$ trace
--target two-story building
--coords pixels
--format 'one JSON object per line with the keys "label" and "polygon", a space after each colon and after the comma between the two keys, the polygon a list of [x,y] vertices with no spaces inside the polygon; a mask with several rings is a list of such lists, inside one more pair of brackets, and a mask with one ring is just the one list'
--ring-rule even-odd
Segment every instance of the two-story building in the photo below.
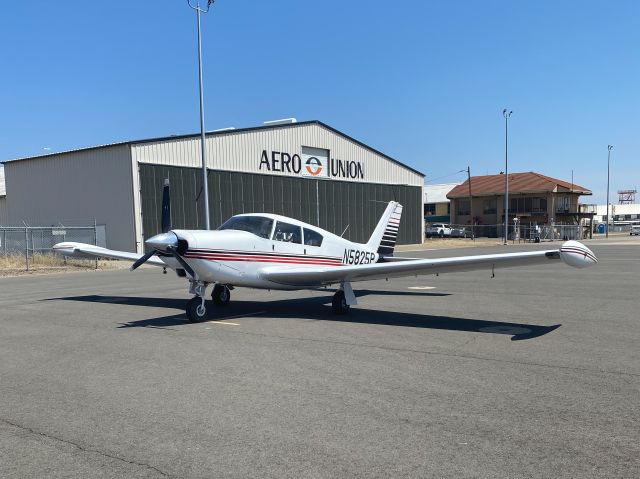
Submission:
{"label": "two-story building", "polygon": [[[591,191],[581,186],[533,172],[509,173],[509,199],[508,224],[513,225],[513,219],[517,218],[520,225],[580,225],[583,218],[593,219],[593,212],[586,212],[579,205],[579,197],[583,195],[592,195]],[[451,202],[451,223],[463,225],[482,225],[485,236],[504,236],[503,227],[505,219],[504,203],[505,187],[505,174],[476,176],[467,181],[451,190],[447,195]]]}

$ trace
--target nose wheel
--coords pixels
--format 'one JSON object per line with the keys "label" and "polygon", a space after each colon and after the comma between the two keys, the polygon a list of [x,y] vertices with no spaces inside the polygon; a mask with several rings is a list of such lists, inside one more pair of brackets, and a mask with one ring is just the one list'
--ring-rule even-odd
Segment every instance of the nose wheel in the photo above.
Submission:
{"label": "nose wheel", "polygon": [[187,318],[191,323],[201,322],[207,319],[207,312],[206,303],[203,297],[195,296],[188,301],[186,307],[186,312]]}

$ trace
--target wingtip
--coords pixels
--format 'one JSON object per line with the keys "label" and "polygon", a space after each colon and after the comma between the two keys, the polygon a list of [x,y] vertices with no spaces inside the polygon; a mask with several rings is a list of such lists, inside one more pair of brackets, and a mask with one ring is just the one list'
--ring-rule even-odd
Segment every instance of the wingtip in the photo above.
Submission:
{"label": "wingtip", "polygon": [[559,250],[560,256],[564,263],[576,268],[586,268],[598,263],[598,260],[594,253],[586,246],[578,241],[570,240],[562,244]]}

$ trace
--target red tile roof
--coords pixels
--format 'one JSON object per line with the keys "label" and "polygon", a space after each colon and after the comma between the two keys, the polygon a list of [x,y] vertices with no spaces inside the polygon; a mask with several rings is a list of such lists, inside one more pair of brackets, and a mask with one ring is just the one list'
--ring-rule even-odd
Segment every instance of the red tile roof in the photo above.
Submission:
{"label": "red tile roof", "polygon": [[[515,194],[560,192],[571,192],[583,195],[592,195],[591,191],[581,186],[553,178],[534,172],[526,172],[522,173],[509,173],[509,194]],[[482,196],[486,196],[503,195],[505,190],[505,177],[503,173],[497,175],[479,176],[471,177],[471,192],[473,197]],[[455,187],[447,195],[448,199],[469,197],[469,180]]]}

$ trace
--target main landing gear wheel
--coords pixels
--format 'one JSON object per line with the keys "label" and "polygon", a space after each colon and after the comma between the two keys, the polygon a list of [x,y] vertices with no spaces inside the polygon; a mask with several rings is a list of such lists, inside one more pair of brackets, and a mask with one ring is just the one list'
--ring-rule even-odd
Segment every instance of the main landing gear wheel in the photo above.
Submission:
{"label": "main landing gear wheel", "polygon": [[206,303],[203,304],[202,298],[198,296],[195,296],[187,302],[186,309],[186,313],[188,321],[194,323],[200,322],[204,321],[207,317]]}
{"label": "main landing gear wheel", "polygon": [[213,289],[211,295],[213,301],[216,306],[227,306],[230,300],[230,291],[228,287],[220,284],[216,284]]}
{"label": "main landing gear wheel", "polygon": [[346,300],[344,291],[340,290],[334,294],[332,302],[332,308],[334,313],[338,315],[344,315],[349,311],[350,307],[347,303]]}

